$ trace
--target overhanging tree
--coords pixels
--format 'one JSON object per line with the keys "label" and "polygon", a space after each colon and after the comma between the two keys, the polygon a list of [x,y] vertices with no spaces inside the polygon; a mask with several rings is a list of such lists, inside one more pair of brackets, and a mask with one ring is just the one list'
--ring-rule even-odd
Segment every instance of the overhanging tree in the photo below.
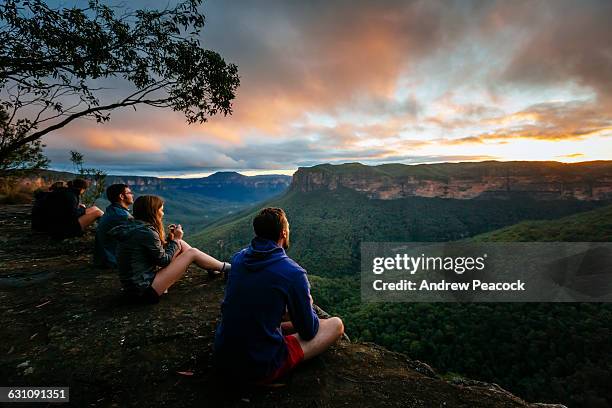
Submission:
{"label": "overhanging tree", "polygon": [[[42,150],[43,146],[40,140],[36,140],[27,144],[12,149],[9,153],[0,163],[0,176],[4,175],[7,170],[11,170],[13,174],[18,175],[19,172],[15,172],[15,170],[23,171],[27,171],[31,169],[44,168],[48,166],[49,161],[44,155]],[[20,127],[9,124],[9,116],[7,112],[0,108],[0,133],[2,136],[2,141],[9,143],[14,140],[17,140],[24,136]]]}
{"label": "overhanging tree", "polygon": [[0,117],[4,118],[0,131],[0,169],[14,167],[19,151],[31,156],[40,153],[40,138],[80,118],[90,118],[100,122],[107,122],[113,109],[146,105],[183,112],[188,123],[205,122],[210,115],[232,113],[232,104],[239,81],[236,65],[226,63],[218,53],[202,47],[199,39],[206,19],[199,9],[202,0],[189,0],[161,10],[118,10],[93,0],[85,8],[53,8],[39,0],[5,0],[0,8]]}

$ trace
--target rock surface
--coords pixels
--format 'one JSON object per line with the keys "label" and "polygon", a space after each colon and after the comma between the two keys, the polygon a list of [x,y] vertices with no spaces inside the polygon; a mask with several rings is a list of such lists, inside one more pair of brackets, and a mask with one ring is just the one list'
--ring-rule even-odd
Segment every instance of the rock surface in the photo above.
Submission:
{"label": "rock surface", "polygon": [[195,267],[154,306],[138,306],[125,303],[119,294],[119,284],[114,272],[96,270],[88,266],[93,243],[91,234],[59,243],[29,232],[29,206],[1,206],[0,211],[0,312],[2,328],[0,342],[0,386],[70,386],[71,406],[82,407],[166,406],[293,407],[538,407],[554,405],[530,404],[495,385],[469,380],[444,381],[427,365],[373,344],[341,342],[322,356],[304,364],[279,388],[251,389],[222,384],[215,378],[211,363],[212,343],[223,291],[223,281],[211,278]]}

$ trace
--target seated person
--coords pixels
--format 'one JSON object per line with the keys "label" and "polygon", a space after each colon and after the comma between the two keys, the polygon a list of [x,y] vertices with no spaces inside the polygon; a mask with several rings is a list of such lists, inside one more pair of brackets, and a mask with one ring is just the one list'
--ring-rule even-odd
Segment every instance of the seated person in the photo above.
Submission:
{"label": "seated person", "polygon": [[66,182],[62,181],[56,181],[49,187],[49,191],[55,191],[59,189],[68,187],[68,185]]}
{"label": "seated person", "polygon": [[103,268],[117,268],[117,263],[116,258],[117,244],[116,240],[107,234],[109,230],[125,222],[132,217],[128,210],[129,206],[134,203],[134,195],[127,184],[113,184],[106,189],[106,195],[111,204],[106,209],[104,214],[98,221],[96,232],[94,254],[94,263],[96,267]]}
{"label": "seated person", "polygon": [[[306,271],[285,254],[289,244],[289,223],[283,210],[279,208],[265,208],[254,218],[253,225],[256,236],[248,247],[234,255],[221,309],[222,317],[216,331],[214,350],[216,364],[221,373],[251,383],[264,384],[273,382],[287,373],[303,360],[308,360],[325,351],[342,336],[344,329],[342,321],[336,317],[319,320],[313,308]],[[281,323],[287,310],[291,324]],[[283,333],[282,328],[294,329],[294,334]]]}
{"label": "seated person", "polygon": [[87,208],[80,202],[80,198],[88,188],[88,181],[79,178],[68,182],[68,187],[60,187],[51,192],[45,197],[42,205],[40,217],[44,218],[45,230],[53,236],[60,239],[68,238],[82,235],[85,229],[104,214],[102,210],[95,206]]}
{"label": "seated person", "polygon": [[172,285],[185,274],[189,266],[193,263],[206,270],[229,271],[231,267],[230,263],[221,262],[197,249],[192,247],[183,240],[183,232],[180,225],[172,229],[166,238],[163,224],[164,202],[160,197],[151,195],[144,195],[135,200],[133,207],[134,220],[130,220],[111,229],[107,234],[118,240],[117,260],[119,275],[123,288],[127,295],[138,301],[142,301],[146,303],[158,303],[161,295]]}
{"label": "seated person", "polygon": [[33,230],[41,232],[46,232],[48,229],[48,218],[45,214],[45,203],[46,199],[51,192],[68,187],[64,181],[56,181],[45,191],[41,189],[34,193],[34,199],[31,216],[31,225]]}

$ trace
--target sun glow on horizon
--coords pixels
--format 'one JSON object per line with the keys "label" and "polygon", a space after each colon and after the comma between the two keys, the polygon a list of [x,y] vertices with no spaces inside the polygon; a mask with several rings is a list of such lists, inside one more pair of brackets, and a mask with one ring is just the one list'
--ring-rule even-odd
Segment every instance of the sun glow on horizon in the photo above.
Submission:
{"label": "sun glow on horizon", "polygon": [[[515,160],[571,162],[612,159],[612,88],[609,80],[611,43],[607,41],[611,27],[604,17],[608,9],[599,4],[567,4],[565,8],[552,3],[494,3],[475,14],[467,2],[450,7],[433,2],[376,5],[331,3],[325,7],[330,18],[319,19],[310,7],[298,2],[283,7],[284,13],[260,13],[252,3],[230,2],[220,7],[208,26],[209,45],[240,68],[241,83],[231,116],[215,116],[202,125],[187,126],[179,113],[148,109],[113,113],[113,119],[102,127],[92,123],[78,123],[43,141],[58,153],[51,158],[55,163],[67,163],[67,151],[75,149],[107,166],[113,172],[143,172],[164,177],[192,178],[205,177],[221,168],[247,175],[270,174],[293,174],[298,167],[326,163],[360,162],[371,165],[391,162],[408,164],[492,160]],[[252,29],[226,31],[226,23],[243,24]],[[580,14],[584,18],[575,20],[569,10]]]}

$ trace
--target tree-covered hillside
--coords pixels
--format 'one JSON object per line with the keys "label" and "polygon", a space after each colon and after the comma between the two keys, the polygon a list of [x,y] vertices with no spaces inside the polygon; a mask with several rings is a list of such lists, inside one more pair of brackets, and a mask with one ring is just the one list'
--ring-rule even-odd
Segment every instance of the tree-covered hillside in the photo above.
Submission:
{"label": "tree-covered hillside", "polygon": [[[540,201],[519,197],[509,200],[462,200],[415,197],[393,200],[376,200],[349,189],[340,188],[333,191],[322,190],[305,193],[293,190],[281,197],[259,205],[282,207],[287,213],[290,224],[292,246],[289,253],[311,273],[326,277],[353,275],[359,272],[360,245],[362,241],[388,242],[404,241],[444,242],[462,239],[530,219],[552,219],[601,206],[601,202],[590,202],[574,200]],[[227,259],[237,250],[249,244],[253,234],[251,223],[259,208],[219,221],[190,238],[193,243],[211,254]]]}
{"label": "tree-covered hillside", "polygon": [[559,174],[565,176],[587,176],[594,179],[603,176],[609,176],[612,168],[612,161],[592,161],[573,163],[565,163],[553,161],[482,161],[480,162],[440,163],[429,164],[409,165],[394,163],[370,166],[359,163],[347,163],[339,165],[320,164],[307,169],[311,171],[318,171],[341,175],[345,174],[362,177],[374,176],[401,177],[412,177],[433,180],[444,180],[451,178],[477,177],[483,175],[523,175],[537,177],[552,174]]}
{"label": "tree-covered hillside", "polygon": [[518,224],[473,237],[475,241],[522,242],[536,241],[559,242],[612,242],[612,206],[606,206],[595,210],[566,217],[556,220],[525,221]]}
{"label": "tree-covered hillside", "polygon": [[[449,304],[360,304],[358,279],[332,279],[313,276],[311,280],[316,299],[323,307],[341,314],[347,323],[348,329],[354,338],[371,341],[429,363],[452,376],[456,375],[469,376],[495,382],[514,390],[525,398],[536,397],[541,400],[560,401],[572,407],[612,407],[612,393],[609,386],[612,382],[612,305],[580,303],[576,304],[553,303]],[[612,241],[612,205],[601,208],[549,221],[531,221],[476,236],[473,241]]]}

